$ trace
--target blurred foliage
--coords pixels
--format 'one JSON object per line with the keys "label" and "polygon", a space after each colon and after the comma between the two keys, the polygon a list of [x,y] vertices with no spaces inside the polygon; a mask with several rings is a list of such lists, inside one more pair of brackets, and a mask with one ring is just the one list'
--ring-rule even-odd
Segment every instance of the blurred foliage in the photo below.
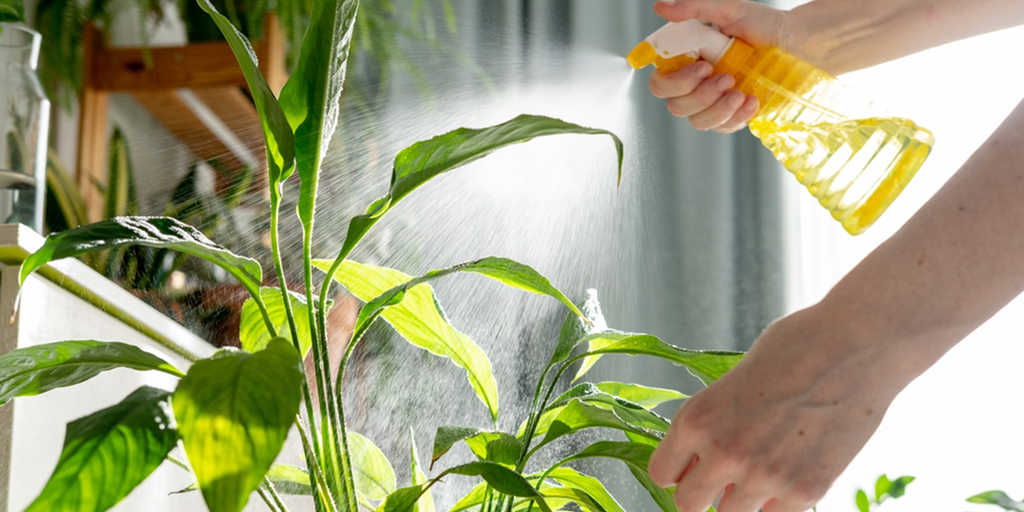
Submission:
{"label": "blurred foliage", "polygon": [[916,479],[912,476],[902,476],[894,480],[890,480],[885,473],[876,480],[873,498],[869,496],[863,489],[858,489],[855,496],[855,502],[859,512],[870,512],[875,509],[888,499],[896,499],[902,497],[905,493],[907,486]]}

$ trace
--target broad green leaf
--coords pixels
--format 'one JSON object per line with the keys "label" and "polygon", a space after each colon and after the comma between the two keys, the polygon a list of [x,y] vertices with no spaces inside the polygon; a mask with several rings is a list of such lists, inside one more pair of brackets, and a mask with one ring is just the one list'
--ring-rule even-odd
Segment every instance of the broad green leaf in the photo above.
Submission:
{"label": "broad green leaf", "polygon": [[241,68],[260,119],[265,142],[271,193],[276,194],[278,190],[278,184],[286,179],[294,171],[295,147],[295,138],[281,105],[259,69],[256,55],[247,39],[233,26],[229,20],[218,12],[209,0],[198,0],[199,6],[210,15],[224,36]]}
{"label": "broad green leaf", "polygon": [[[663,437],[660,433],[640,427],[631,425],[625,421],[614,411],[583,403],[580,399],[572,399],[558,414],[546,429],[546,434],[542,441],[532,449],[534,451],[547,444],[559,438],[587,428],[611,428],[635,434],[650,439],[656,443]],[[540,435],[540,425],[534,435]]]}
{"label": "broad green leaf", "polygon": [[22,0],[0,0],[0,22],[24,22],[24,6]]}
{"label": "broad green leaf", "polygon": [[[406,291],[403,302],[383,310],[380,316],[391,325],[397,333],[412,344],[439,356],[446,357],[465,370],[470,383],[477,395],[488,408],[493,419],[497,419],[498,407],[497,386],[493,376],[490,362],[484,352],[468,337],[454,328],[447,320],[437,303],[430,285],[420,285]],[[410,276],[392,269],[367,265],[346,261],[334,278],[360,300],[369,301],[389,290],[410,280]],[[324,270],[331,262],[320,260],[313,263]]]}
{"label": "broad green leaf", "polygon": [[503,147],[526,142],[538,137],[562,134],[604,134],[612,137],[618,156],[618,176],[621,181],[623,147],[620,139],[609,131],[584,127],[549,117],[530,115],[522,115],[501,124],[481,129],[460,128],[407,147],[396,156],[388,195],[372,203],[365,214],[354,217],[350,222],[345,241],[339,255],[347,256],[380,217],[416,188],[432,178],[475,161]]}
{"label": "broad green leaf", "polygon": [[[414,431],[410,427],[410,454],[411,468],[410,466],[411,480],[413,485],[424,485],[428,482],[428,478],[425,473],[421,470],[415,440]],[[435,506],[429,489],[427,489],[420,497],[413,508],[412,512],[435,512]]]}
{"label": "broad green leaf", "polygon": [[482,430],[472,427],[442,426],[436,430],[431,461],[431,466],[451,449],[457,443],[467,438],[482,432]]}
{"label": "broad green leaf", "polygon": [[685,349],[673,346],[651,335],[637,334],[620,340],[598,349],[593,349],[588,352],[595,355],[613,353],[633,355],[645,355],[657,357],[670,361],[677,365],[685,366],[689,372],[698,378],[707,385],[716,380],[724,374],[741,360],[744,354],[740,352],[728,351],[709,351]]}
{"label": "broad green leaf", "polygon": [[[250,352],[255,352],[265,347],[272,337],[268,331],[258,306],[253,298],[249,298],[244,303],[242,308],[239,335],[242,348]],[[268,315],[274,325],[278,335],[291,341],[291,332],[288,321],[284,302],[279,288],[264,287],[259,290],[267,309]],[[302,357],[306,356],[311,344],[311,336],[309,326],[308,306],[304,295],[296,292],[289,292],[292,308],[300,343]]]}
{"label": "broad green leaf", "polygon": [[632,426],[655,432],[664,433],[668,431],[669,421],[665,418],[652,411],[648,410],[637,404],[609,394],[598,391],[597,393],[579,396],[563,402],[556,402],[552,407],[557,408],[568,404],[570,400],[577,400],[585,404],[597,406],[612,411],[621,419]]}
{"label": "broad green leaf", "polygon": [[573,461],[589,458],[609,458],[618,460],[626,464],[632,475],[648,492],[664,512],[678,512],[670,491],[662,488],[655,483],[648,474],[648,464],[655,447],[645,443],[629,442],[603,441],[592,444],[577,454],[566,458],[554,465],[550,471]]}
{"label": "broad green leaf", "polygon": [[494,490],[507,495],[528,498],[534,501],[543,512],[552,512],[547,503],[534,487],[523,476],[508,468],[496,463],[485,461],[477,461],[450,468],[433,480],[437,480],[448,474],[457,474],[467,476],[478,476],[484,479]]}
{"label": "broad green leaf", "polygon": [[[477,461],[453,467],[446,470],[425,485],[416,485],[400,489],[389,495],[385,501],[377,508],[377,512],[409,512],[416,504],[421,494],[431,486],[449,474],[455,474],[467,476],[478,476],[484,479],[489,486],[498,492],[512,496],[527,498],[533,500],[542,512],[553,512],[539,492],[523,476],[508,468],[496,463],[485,461]],[[460,503],[464,502],[467,498],[463,498]]]}
{"label": "broad green leaf", "polygon": [[174,394],[172,403],[186,453],[210,512],[239,512],[246,504],[250,494],[259,486],[282,447],[299,408],[301,380],[305,378],[298,353],[286,339],[276,337],[261,351],[254,353],[232,350],[224,350],[207,359],[196,362],[179,384]]}
{"label": "broad green leaf", "polygon": [[350,46],[358,4],[358,0],[321,0],[313,3],[313,9],[300,52],[298,63],[281,92],[280,103],[295,136],[296,164],[301,180],[298,212],[303,225],[310,230],[312,226],[321,160],[335,131],[339,112],[339,101],[344,85]]}
{"label": "broad green leaf", "polygon": [[159,466],[176,443],[178,438],[168,402],[170,392],[144,386],[136,390],[119,403],[68,424],[63,449],[55,470],[40,494],[25,512],[48,512],[66,510],[81,512],[99,512],[108,510],[124,498]]}
{"label": "broad green leaf", "polygon": [[902,497],[905,494],[907,485],[914,481],[916,478],[912,476],[902,476],[893,481],[886,493],[894,499]]}
{"label": "broad green leaf", "polygon": [[870,503],[867,494],[862,489],[858,489],[858,490],[855,496],[855,502],[857,507],[860,512],[870,512]]}
{"label": "broad green leaf", "polygon": [[396,478],[392,467],[381,450],[367,438],[355,432],[349,431],[348,438],[349,451],[352,463],[356,490],[371,500],[382,500],[397,489]]}
{"label": "broad green leaf", "polygon": [[23,284],[29,274],[53,260],[84,255],[131,245],[139,245],[157,248],[166,248],[203,259],[219,266],[236,278],[253,295],[258,293],[262,277],[262,269],[256,260],[236,255],[212,242],[201,232],[195,228],[172,218],[162,217],[120,217],[90,224],[49,236],[41,248],[26,259],[21,266],[19,282]]}
{"label": "broad green leaf", "polygon": [[89,340],[78,340],[36,345],[13,350],[0,357],[0,406],[15,397],[36,395],[53,389],[70,386],[86,381],[104,371],[120,368],[128,368],[141,371],[156,370],[180,377],[184,374],[162,359],[131,345],[118,342],[105,342]]}
{"label": "broad green leaf", "polygon": [[523,448],[522,444],[516,437],[504,432],[481,432],[464,440],[474,454],[482,460],[494,462],[505,465],[513,466],[517,463]]}
{"label": "broad green leaf", "polygon": [[652,408],[666,402],[677,400],[683,400],[688,398],[688,396],[675,390],[649,387],[636,384],[631,384],[609,381],[594,384],[598,389],[604,392],[638,404],[647,408]]}
{"label": "broad green leaf", "polygon": [[571,468],[565,467],[557,467],[548,474],[548,478],[553,480],[565,487],[577,489],[584,492],[601,506],[606,512],[626,512],[599,480],[590,476],[582,474]]}
{"label": "broad green leaf", "polygon": [[583,512],[608,512],[604,507],[587,493],[581,489],[570,487],[544,487],[540,492],[549,503],[554,500],[565,500],[577,504]]}
{"label": "broad green leaf", "polygon": [[1011,498],[1003,491],[994,490],[978,494],[965,500],[970,503],[997,505],[1005,510],[1013,512],[1024,512],[1024,502],[1016,501]]}
{"label": "broad green leaf", "polygon": [[[559,335],[559,342],[552,356],[550,366],[565,361],[570,356],[573,349],[578,345],[583,342],[585,337],[609,330],[600,306],[596,289],[588,289],[586,298],[581,306],[586,322],[581,321],[578,316],[569,315],[563,323]],[[585,359],[574,380],[580,378],[596,361],[599,356],[592,356]],[[592,342],[591,346],[595,346]]]}

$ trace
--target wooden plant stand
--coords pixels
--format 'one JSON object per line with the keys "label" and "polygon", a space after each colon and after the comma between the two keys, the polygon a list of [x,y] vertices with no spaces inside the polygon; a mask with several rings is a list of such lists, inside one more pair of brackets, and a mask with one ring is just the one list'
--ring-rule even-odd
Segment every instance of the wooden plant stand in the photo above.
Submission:
{"label": "wooden plant stand", "polygon": [[[219,159],[230,171],[238,171],[243,165],[237,154],[237,148],[229,147],[190,107],[187,98],[198,98],[252,155],[262,164],[265,159],[259,119],[254,106],[245,92],[246,80],[227,42],[201,42],[179,47],[152,48],[148,50],[148,67],[146,50],[139,48],[106,48],[103,32],[87,25],[83,37],[84,67],[80,117],[77,182],[84,200],[89,221],[102,220],[104,204],[95,184],[107,183],[108,133],[107,129],[109,94],[117,92],[128,92],[165,127],[198,157],[205,160]],[[286,82],[284,37],[276,16],[267,15],[263,39],[252,43],[260,69],[276,94]],[[257,180],[264,173],[256,172]]]}

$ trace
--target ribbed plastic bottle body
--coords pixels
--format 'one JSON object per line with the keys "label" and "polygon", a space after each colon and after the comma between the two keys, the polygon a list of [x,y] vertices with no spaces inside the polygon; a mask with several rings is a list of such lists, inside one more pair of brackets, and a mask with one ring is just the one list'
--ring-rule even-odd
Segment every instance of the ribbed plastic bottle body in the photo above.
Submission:
{"label": "ribbed plastic bottle body", "polygon": [[775,156],[843,226],[851,234],[860,234],[876,221],[905,187],[923,163],[934,144],[933,134],[908,119],[888,117],[868,101],[830,75],[793,55],[772,47],[753,48],[737,39],[715,67],[716,72],[731,73],[736,79],[736,88],[759,99],[761,107],[749,124],[750,129]]}

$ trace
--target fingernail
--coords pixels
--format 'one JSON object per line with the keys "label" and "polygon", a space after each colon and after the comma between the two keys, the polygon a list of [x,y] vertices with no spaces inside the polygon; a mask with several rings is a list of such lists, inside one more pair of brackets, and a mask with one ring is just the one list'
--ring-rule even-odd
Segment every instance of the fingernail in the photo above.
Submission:
{"label": "fingernail", "polygon": [[732,76],[727,74],[724,74],[717,79],[716,86],[720,91],[725,91],[732,87],[734,80]]}
{"label": "fingernail", "polygon": [[730,93],[726,101],[726,105],[730,108],[734,109],[739,107],[743,103],[745,99],[743,94],[737,91],[733,91],[735,92]]}
{"label": "fingernail", "polygon": [[695,70],[697,77],[701,78],[705,78],[710,75],[713,69],[711,65],[707,63],[701,63],[697,64],[696,70]]}
{"label": "fingernail", "polygon": [[658,0],[657,4],[670,5],[674,5],[676,4],[676,0]]}

